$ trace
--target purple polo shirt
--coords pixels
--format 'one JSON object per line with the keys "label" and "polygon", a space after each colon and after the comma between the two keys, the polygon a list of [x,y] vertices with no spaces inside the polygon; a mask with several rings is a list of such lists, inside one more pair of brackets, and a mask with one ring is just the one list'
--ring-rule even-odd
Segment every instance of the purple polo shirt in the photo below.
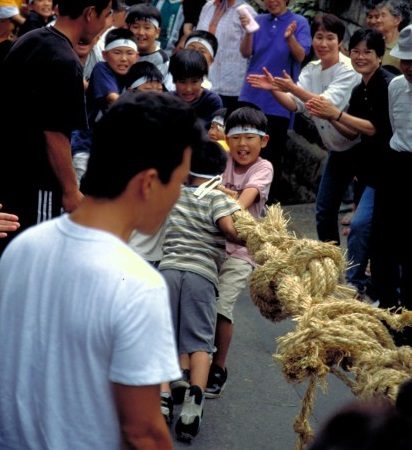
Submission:
{"label": "purple polo shirt", "polygon": [[[278,76],[282,76],[282,71],[286,70],[296,82],[300,72],[300,64],[294,59],[284,38],[284,34],[289,24],[295,20],[297,24],[297,29],[295,33],[295,37],[308,55],[312,43],[308,21],[302,16],[287,10],[283,15],[276,17],[270,14],[262,14],[257,16],[255,20],[259,23],[260,29],[253,36],[253,40],[252,55],[250,59],[246,74],[262,74],[262,67],[267,67],[271,74]],[[258,106],[263,110],[265,114],[290,118],[290,112],[276,101],[270,92],[251,87],[245,80],[238,100],[250,102]]]}

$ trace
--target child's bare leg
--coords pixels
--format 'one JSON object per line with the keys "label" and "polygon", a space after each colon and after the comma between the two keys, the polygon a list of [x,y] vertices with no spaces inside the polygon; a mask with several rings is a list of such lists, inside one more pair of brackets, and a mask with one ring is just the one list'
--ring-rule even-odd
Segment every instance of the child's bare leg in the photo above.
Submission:
{"label": "child's bare leg", "polygon": [[219,314],[217,316],[217,321],[215,337],[215,345],[217,349],[216,353],[214,355],[213,359],[213,363],[224,369],[226,366],[226,361],[233,333],[233,323],[229,319]]}
{"label": "child's bare leg", "polygon": [[180,368],[183,370],[186,369],[190,369],[190,359],[189,354],[185,353],[179,355]]}
{"label": "child's bare leg", "polygon": [[206,387],[209,372],[210,364],[210,360],[208,352],[199,351],[191,354],[190,357],[191,384],[192,385],[196,385],[200,387],[204,391]]}

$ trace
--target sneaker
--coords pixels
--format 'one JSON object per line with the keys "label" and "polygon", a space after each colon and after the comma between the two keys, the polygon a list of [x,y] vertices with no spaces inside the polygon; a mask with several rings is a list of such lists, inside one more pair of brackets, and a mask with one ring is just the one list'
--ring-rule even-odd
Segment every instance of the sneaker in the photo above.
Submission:
{"label": "sneaker", "polygon": [[183,402],[186,390],[190,387],[190,369],[182,369],[182,377],[179,379],[171,382],[170,385],[172,393],[173,403],[176,404],[180,404]]}
{"label": "sneaker", "polygon": [[178,440],[190,443],[193,438],[199,433],[201,420],[203,415],[204,394],[199,386],[194,385],[186,390],[182,409],[178,420],[175,427],[176,437]]}
{"label": "sneaker", "polygon": [[219,366],[212,363],[210,368],[208,380],[207,385],[205,392],[205,397],[210,399],[211,398],[219,398],[222,394],[226,384],[227,378],[227,368],[223,369]]}
{"label": "sneaker", "polygon": [[165,419],[167,424],[171,423],[173,419],[173,401],[171,395],[168,393],[165,392],[161,393],[161,412]]}

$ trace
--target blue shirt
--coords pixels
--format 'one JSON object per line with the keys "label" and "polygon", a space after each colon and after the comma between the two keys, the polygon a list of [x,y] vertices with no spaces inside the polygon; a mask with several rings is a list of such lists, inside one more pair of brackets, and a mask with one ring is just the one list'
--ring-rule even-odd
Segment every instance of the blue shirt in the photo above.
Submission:
{"label": "blue shirt", "polygon": [[[262,14],[257,16],[256,19],[260,26],[259,30],[253,34],[253,40],[252,55],[250,59],[246,75],[251,74],[262,74],[262,67],[266,67],[273,76],[282,76],[282,71],[285,70],[290,74],[295,82],[299,76],[300,68],[300,63],[295,60],[284,37],[284,33],[292,21],[297,21],[297,27],[295,35],[297,40],[303,48],[306,54],[308,54],[311,46],[311,41],[310,30],[308,22],[303,16],[293,13],[288,10],[283,14],[276,17],[271,14]],[[250,102],[260,107],[265,114],[290,118],[290,112],[276,101],[271,93],[262,89],[254,88],[245,81],[240,94],[239,100]]]}

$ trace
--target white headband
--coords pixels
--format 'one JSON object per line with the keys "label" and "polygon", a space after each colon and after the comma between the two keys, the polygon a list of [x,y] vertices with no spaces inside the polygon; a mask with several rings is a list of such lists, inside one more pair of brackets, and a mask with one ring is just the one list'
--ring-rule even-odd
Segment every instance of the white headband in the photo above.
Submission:
{"label": "white headband", "polygon": [[137,18],[136,21],[142,20],[148,22],[150,22],[156,29],[160,28],[160,25],[158,20],[154,18],[150,17],[146,17],[148,18]]}
{"label": "white headband", "polygon": [[193,172],[189,172],[192,176],[196,176],[204,178],[209,178],[210,180],[203,183],[194,191],[194,195],[200,199],[202,198],[215,188],[222,183],[222,177],[221,175],[217,175],[215,176],[198,174]]}
{"label": "white headband", "polygon": [[142,85],[150,81],[147,77],[143,76],[145,77],[141,77],[136,80],[131,84],[130,89],[134,89],[137,88]]}
{"label": "white headband", "polygon": [[222,127],[224,127],[224,117],[220,116],[216,116],[212,119],[212,123],[215,123]]}
{"label": "white headband", "polygon": [[105,51],[109,51],[116,48],[123,47],[127,47],[132,49],[137,52],[138,50],[136,43],[129,39],[116,39],[108,44],[105,48]]}
{"label": "white headband", "polygon": [[186,49],[190,43],[196,42],[202,44],[208,51],[212,56],[213,58],[215,55],[215,53],[212,47],[208,41],[200,37],[191,37],[186,41],[185,46]]}
{"label": "white headband", "polygon": [[267,134],[266,133],[253,127],[249,126],[238,126],[231,128],[226,134],[228,137],[239,134],[255,134],[260,136],[264,136]]}

